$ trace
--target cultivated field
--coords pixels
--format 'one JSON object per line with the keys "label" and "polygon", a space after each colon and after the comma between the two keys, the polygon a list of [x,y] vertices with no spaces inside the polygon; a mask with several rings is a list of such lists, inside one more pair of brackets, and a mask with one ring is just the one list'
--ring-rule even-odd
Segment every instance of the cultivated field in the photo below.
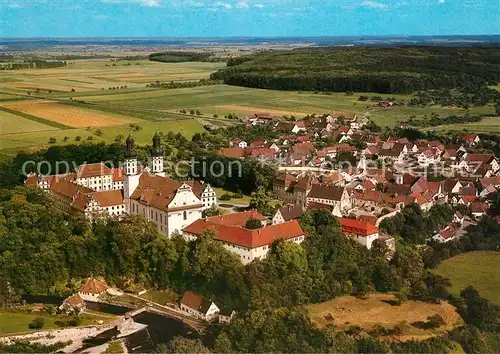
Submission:
{"label": "cultivated field", "polygon": [[71,127],[97,127],[119,125],[138,122],[137,120],[130,118],[108,113],[91,110],[86,110],[79,107],[75,107],[48,100],[26,100],[24,101],[5,102],[0,104],[2,106],[14,111],[21,112],[53,122]]}
{"label": "cultivated field", "polygon": [[[102,133],[101,137],[96,135],[96,128],[88,129],[84,128],[50,131],[35,132],[22,134],[9,134],[0,136],[0,153],[11,155],[15,155],[18,150],[36,150],[42,147],[50,146],[49,139],[54,137],[57,145],[77,144],[86,142],[91,143],[101,142],[112,143],[119,134],[125,137],[129,134],[130,129],[128,125],[115,126],[98,128]],[[187,119],[176,121],[148,122],[140,123],[141,130],[132,132],[132,133],[137,144],[151,144],[151,140],[156,131],[180,133],[190,139],[196,133],[203,132],[204,128],[199,122],[194,119]]]}
{"label": "cultivated field", "polygon": [[[442,302],[439,304],[433,304],[416,301],[407,301],[399,306],[394,306],[388,303],[396,298],[392,295],[388,294],[372,294],[366,299],[360,299],[350,296],[345,296],[321,303],[308,306],[310,317],[319,327],[323,327],[329,324],[333,324],[337,330],[343,330],[355,325],[360,327],[366,331],[370,331],[377,324],[384,326],[386,328],[392,328],[403,321],[405,321],[409,324],[418,321],[426,321],[427,317],[438,314],[445,320],[446,326],[439,328],[434,331],[430,331],[416,328],[412,326],[407,334],[399,339],[423,338],[436,333],[441,333],[451,328],[461,319],[455,308],[446,302]],[[324,317],[330,313],[334,320],[328,320]]]}
{"label": "cultivated field", "polygon": [[500,305],[500,279],[499,275],[500,263],[500,253],[496,252],[469,252],[455,256],[442,262],[436,270],[436,273],[450,279],[452,283],[451,291],[454,295],[458,296],[461,290],[470,285],[474,286],[480,293],[484,297]]}
{"label": "cultivated field", "polygon": [[[357,101],[360,95],[373,96],[373,93],[358,93],[348,96],[343,93],[317,94],[311,92],[277,91],[222,85],[175,89],[162,89],[145,86],[155,81],[161,82],[195,80],[205,78],[226,64],[197,62],[179,63],[163,63],[140,60],[85,59],[68,61],[68,66],[59,68],[6,71],[0,72],[0,153],[11,155],[24,148],[35,149],[47,146],[49,137],[55,137],[58,144],[73,142],[79,135],[83,141],[93,134],[82,127],[99,127],[105,134],[101,137],[93,136],[92,141],[113,141],[117,134],[128,134],[128,124],[135,123],[143,128],[138,134],[138,143],[157,126],[164,131],[180,132],[190,137],[195,133],[203,130],[203,125],[210,124],[221,126],[235,123],[222,118],[228,114],[243,116],[255,113],[267,113],[279,116],[302,116],[313,113],[319,115],[335,111],[342,111],[366,115],[382,126],[393,126],[399,121],[406,120],[411,116],[421,117],[435,113],[444,116],[455,114],[465,114],[466,110],[443,107],[394,107],[383,109],[376,107],[375,103]],[[498,118],[484,119],[480,124],[433,127],[442,130],[499,131]],[[494,107],[471,108],[470,114],[493,114]],[[411,96],[404,95],[381,95],[385,97],[408,100]],[[202,116],[193,117],[189,114],[190,109],[200,111]],[[182,114],[180,110],[186,110],[188,114]]]}
{"label": "cultivated field", "polygon": [[[34,70],[30,69],[0,72],[0,91],[4,92],[19,93],[36,92],[37,89],[45,93],[49,90],[54,94],[73,94],[81,92],[87,92],[107,90],[111,87],[144,88],[146,84],[156,81],[171,81],[198,80],[209,76],[214,71],[222,67],[224,63],[205,63],[201,62],[166,64],[144,60],[122,60],[116,61],[112,59],[86,59],[84,60],[71,60],[66,67]],[[76,92],[71,92],[73,88]]]}
{"label": "cultivated field", "polygon": [[58,130],[58,128],[50,126],[28,119],[19,116],[5,111],[0,111],[0,135],[12,134],[16,134],[30,132],[45,131],[54,130]]}

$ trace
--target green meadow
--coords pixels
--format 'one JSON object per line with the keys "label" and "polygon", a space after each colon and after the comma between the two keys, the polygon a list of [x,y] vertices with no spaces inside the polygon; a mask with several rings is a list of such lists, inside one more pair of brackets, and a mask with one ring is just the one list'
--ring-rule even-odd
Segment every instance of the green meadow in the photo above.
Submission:
{"label": "green meadow", "polygon": [[461,290],[470,285],[474,286],[478,290],[482,296],[500,306],[500,277],[497,275],[500,268],[500,253],[496,252],[467,252],[443,261],[436,270],[435,273],[450,279],[452,283],[451,290],[453,295],[458,296]]}

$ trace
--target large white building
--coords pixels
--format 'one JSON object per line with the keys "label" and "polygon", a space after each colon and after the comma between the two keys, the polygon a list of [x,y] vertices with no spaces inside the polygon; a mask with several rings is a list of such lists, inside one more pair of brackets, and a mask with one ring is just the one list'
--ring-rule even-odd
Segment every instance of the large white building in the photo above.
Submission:
{"label": "large white building", "polygon": [[99,214],[107,214],[113,216],[119,216],[125,213],[142,215],[148,220],[156,223],[160,232],[168,237],[176,232],[180,233],[183,228],[202,217],[202,211],[214,205],[217,206],[217,197],[215,192],[209,185],[202,182],[192,180],[186,181],[176,181],[165,176],[163,154],[159,135],[155,134],[153,138],[153,145],[147,169],[140,169],[136,153],[134,149],[134,140],[129,136],[126,141],[125,158],[122,168],[109,168],[104,163],[86,164],[80,165],[76,170],[69,174],[49,176],[30,175],[24,183],[36,186],[49,192],[57,207],[66,212],[83,212],[88,218],[92,218]]}
{"label": "large white building", "polygon": [[[264,259],[270,250],[273,242],[280,239],[300,244],[305,238],[305,234],[297,220],[293,220],[274,225],[265,226],[265,217],[255,211],[243,212],[197,220],[183,229],[184,237],[189,241],[195,240],[198,236],[209,228],[215,232],[215,239],[219,241],[226,249],[240,257],[243,264],[247,264],[256,259]],[[261,221],[262,227],[255,229],[250,229],[246,227],[246,222],[250,219],[255,219]]]}

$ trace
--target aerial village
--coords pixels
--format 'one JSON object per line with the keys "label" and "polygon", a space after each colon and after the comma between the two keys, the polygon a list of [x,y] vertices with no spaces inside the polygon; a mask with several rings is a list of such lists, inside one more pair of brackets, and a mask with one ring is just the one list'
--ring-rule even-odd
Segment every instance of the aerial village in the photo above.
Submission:
{"label": "aerial village", "polygon": [[[138,214],[157,225],[158,231],[166,237],[180,236],[190,241],[195,239],[207,229],[213,230],[217,241],[240,258],[243,264],[265,258],[275,240],[282,239],[299,244],[307,237],[298,220],[305,211],[324,210],[336,217],[344,234],[370,249],[375,240],[383,240],[389,251],[387,258],[391,258],[396,248],[395,238],[379,230],[379,224],[386,218],[394,216],[406,206],[417,204],[424,212],[436,204],[464,205],[471,208],[471,217],[456,212],[451,223],[441,230],[435,230],[434,241],[445,243],[462,236],[466,227],[474,223],[489,210],[487,196],[500,188],[499,162],[493,154],[471,152],[480,139],[476,134],[460,134],[456,144],[446,146],[438,140],[410,140],[406,138],[383,137],[366,129],[368,118],[344,112],[334,112],[326,116],[290,122],[267,114],[255,114],[244,118],[247,126],[265,125],[279,133],[277,139],[268,140],[260,137],[248,142],[237,136],[227,142],[227,147],[216,152],[222,156],[238,159],[254,159],[263,163],[277,165],[278,171],[273,183],[272,196],[280,205],[272,215],[263,215],[255,210],[236,211],[230,208],[224,215],[204,217],[204,211],[219,206],[216,190],[202,180],[179,181],[166,176],[160,135],[154,134],[147,168],[139,165],[132,135],[126,141],[123,167],[111,168],[102,163],[82,164],[71,173],[47,176],[30,174],[24,184],[38,187],[49,193],[56,207],[66,212],[81,213],[89,219],[104,216],[119,218],[126,214]],[[230,322],[235,312],[187,290],[174,310],[182,315],[204,321]],[[85,306],[85,301],[100,301],[106,293],[120,294],[119,289],[110,289],[103,281],[90,278],[77,293],[67,298],[61,306],[62,310],[81,311]],[[333,163],[341,157],[349,156],[352,164],[347,167]],[[440,179],[429,178],[428,171],[435,171],[438,166]],[[317,148],[318,143],[323,141],[336,143]]]}

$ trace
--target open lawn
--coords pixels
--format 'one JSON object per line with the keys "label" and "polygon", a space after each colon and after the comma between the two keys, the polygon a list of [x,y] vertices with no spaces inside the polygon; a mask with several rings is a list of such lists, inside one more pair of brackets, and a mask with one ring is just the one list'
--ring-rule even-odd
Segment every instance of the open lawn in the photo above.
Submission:
{"label": "open lawn", "polygon": [[435,127],[429,128],[426,130],[445,131],[467,131],[479,133],[500,133],[500,117],[492,117],[484,118],[479,122],[472,123],[466,124],[459,124],[443,125]]}
{"label": "open lawn", "polygon": [[496,252],[467,252],[443,261],[434,272],[450,279],[452,283],[451,291],[454,295],[458,296],[461,290],[470,285],[474,286],[480,293],[484,297],[500,306],[500,278],[498,274],[500,267],[500,253]]}
{"label": "open lawn", "polygon": [[162,305],[166,305],[168,303],[174,302],[177,300],[178,296],[177,294],[170,290],[163,291],[157,290],[151,290],[140,296],[145,299]]}
{"label": "open lawn", "polygon": [[[461,320],[461,319],[455,308],[446,302],[442,302],[439,304],[434,304],[415,301],[407,301],[398,307],[390,304],[395,298],[392,294],[372,294],[366,299],[360,299],[350,296],[346,296],[317,304],[313,304],[308,306],[309,313],[312,320],[320,327],[324,327],[328,324],[333,324],[339,330],[343,330],[348,328],[353,325],[361,327],[364,331],[369,331],[377,324],[384,326],[386,328],[391,328],[405,320],[409,324],[416,321],[426,321],[427,317],[438,314],[444,319],[447,325],[432,331],[424,330],[411,326],[407,334],[399,339],[424,338],[434,334],[441,333],[451,328]],[[333,320],[327,320],[328,313],[332,315]]]}
{"label": "open lawn", "polygon": [[250,196],[244,195],[240,198],[232,198],[229,200],[220,200],[220,197],[225,194],[231,194],[229,195],[235,194],[231,191],[227,191],[222,188],[214,188],[215,191],[218,198],[219,204],[230,203],[228,204],[248,205],[250,202]]}
{"label": "open lawn", "polygon": [[[35,331],[30,329],[29,328],[29,324],[37,317],[43,317],[45,321],[42,330],[57,329],[62,328],[55,323],[58,321],[66,321],[71,319],[71,317],[60,315],[54,315],[34,313],[18,312],[0,312],[0,335],[4,334],[24,332]],[[116,318],[116,316],[92,311],[88,311],[80,315],[81,321],[81,326],[96,325],[100,320],[105,322],[110,321]]]}

